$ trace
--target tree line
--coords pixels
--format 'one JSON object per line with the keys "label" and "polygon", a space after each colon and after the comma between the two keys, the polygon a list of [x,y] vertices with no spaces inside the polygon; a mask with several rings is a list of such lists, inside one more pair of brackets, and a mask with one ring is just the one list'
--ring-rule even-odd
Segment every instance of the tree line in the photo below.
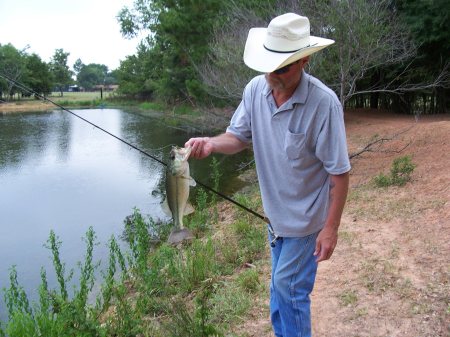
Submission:
{"label": "tree line", "polygon": [[[124,8],[116,15],[124,38],[145,34],[135,53],[127,57],[115,71],[109,71],[105,65],[92,64],[84,65],[79,59],[73,66],[73,73],[67,65],[68,53],[58,48],[50,63],[46,64],[35,54],[30,55],[9,45],[0,46],[0,70],[13,79],[18,79],[39,93],[46,94],[56,88],[62,93],[64,88],[75,82],[88,90],[97,84],[119,83],[119,93],[130,98],[162,101],[168,104],[213,105],[237,104],[245,85],[256,73],[243,64],[242,55],[248,31],[251,27],[265,27],[274,16],[288,12],[300,13],[310,19],[312,35],[334,39],[336,43],[311,57],[308,71],[323,81],[335,91],[344,107],[389,109],[407,113],[443,113],[449,110],[450,75],[449,71],[450,39],[449,19],[450,2],[442,0],[248,0],[244,2],[233,0],[136,0],[132,6]],[[5,98],[20,90],[0,78],[0,91]]]}
{"label": "tree line", "polygon": [[[66,52],[62,49],[56,49],[51,61],[47,63],[41,59],[39,55],[27,53],[27,49],[21,50],[15,48],[12,44],[0,45],[0,74],[11,80],[0,77],[0,100],[11,100],[15,95],[26,96],[31,96],[31,92],[22,87],[30,88],[33,92],[45,96],[50,94],[54,91],[58,91],[62,97],[64,92],[72,85],[76,85],[85,90],[91,90],[97,85],[107,85],[116,84],[117,82],[113,71],[109,71],[107,65],[97,64],[90,64],[86,65],[79,59],[74,63],[72,71],[69,67],[68,62],[68,57],[70,53]],[[22,84],[17,86],[14,82]]]}
{"label": "tree line", "polygon": [[149,33],[139,46],[136,54],[128,57],[121,64],[118,70],[118,77],[122,93],[135,97],[156,99],[175,104],[236,103],[249,79],[256,74],[242,63],[242,55],[248,31],[251,27],[266,27],[271,18],[282,13],[294,12],[310,17],[312,34],[336,40],[336,44],[312,56],[309,71],[334,89],[343,104],[348,107],[366,107],[391,109],[408,113],[439,113],[448,111],[450,36],[449,22],[450,2],[443,0],[260,0],[237,1],[233,0],[135,0],[134,5],[122,9],[118,16],[123,36],[132,37],[143,32]]}

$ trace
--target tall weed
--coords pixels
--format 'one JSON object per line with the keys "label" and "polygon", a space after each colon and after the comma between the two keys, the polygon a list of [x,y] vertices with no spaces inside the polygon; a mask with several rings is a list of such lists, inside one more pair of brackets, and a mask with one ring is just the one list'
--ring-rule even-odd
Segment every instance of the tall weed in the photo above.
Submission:
{"label": "tall weed", "polygon": [[[211,177],[213,184],[213,188],[217,191],[219,190],[220,184],[220,179],[222,175],[220,172],[219,167],[219,163],[215,157],[213,157],[210,167],[211,167]],[[212,192],[211,205],[213,208],[213,222],[216,223],[218,222],[218,213],[217,198],[217,194]]]}
{"label": "tall weed", "polygon": [[195,305],[193,312],[191,313],[184,302],[179,300],[176,300],[171,303],[170,307],[167,307],[167,312],[172,318],[170,321],[163,324],[164,335],[174,337],[194,337],[223,336],[222,332],[210,321],[210,309],[208,303],[212,293],[212,285],[207,283],[200,290],[194,301]]}
{"label": "tall weed", "polygon": [[203,281],[207,280],[209,278],[214,276],[218,268],[216,258],[215,248],[211,239],[209,239],[205,242],[199,240],[195,240],[190,247],[187,248],[184,256],[180,254],[177,259],[175,267],[180,289],[186,293],[188,293],[201,286]]}
{"label": "tall weed", "polygon": [[61,262],[60,257],[60,252],[59,250],[61,246],[61,241],[59,241],[56,235],[52,229],[50,232],[49,238],[47,241],[47,245],[43,245],[48,249],[51,250],[53,257],[53,264],[56,274],[59,286],[60,286],[60,295],[64,301],[68,299],[68,294],[67,289],[66,282],[70,281],[73,275],[73,271],[72,269],[66,279],[65,272],[65,264]]}

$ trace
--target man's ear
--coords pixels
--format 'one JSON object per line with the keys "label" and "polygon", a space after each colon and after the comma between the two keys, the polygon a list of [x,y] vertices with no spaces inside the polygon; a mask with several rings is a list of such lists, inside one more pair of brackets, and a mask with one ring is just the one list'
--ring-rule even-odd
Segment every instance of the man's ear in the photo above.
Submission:
{"label": "man's ear", "polygon": [[302,60],[302,66],[304,66],[308,63],[310,58],[309,55],[307,56],[303,58],[302,58],[301,62]]}

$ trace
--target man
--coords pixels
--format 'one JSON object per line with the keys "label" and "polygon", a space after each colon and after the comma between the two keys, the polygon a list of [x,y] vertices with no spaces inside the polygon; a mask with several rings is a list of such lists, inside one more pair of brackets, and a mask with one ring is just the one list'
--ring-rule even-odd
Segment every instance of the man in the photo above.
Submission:
{"label": "man", "polygon": [[266,74],[256,77],[246,86],[241,103],[235,112],[225,133],[215,137],[191,138],[184,146],[192,146],[191,156],[198,159],[204,158],[214,152],[232,154],[242,150],[252,143],[264,209],[269,221],[269,240],[275,243],[271,249],[272,259],[271,299],[270,306],[272,325],[276,336],[311,336],[310,300],[309,296],[313,288],[318,263],[330,258],[337,243],[338,229],[348,189],[350,165],[347,150],[342,108],[335,94],[320,81],[306,73],[303,69],[309,60],[309,55],[331,45],[335,41],[311,36],[308,18],[290,13],[275,17],[266,28],[254,28],[249,31],[244,53],[244,61],[250,68]]}

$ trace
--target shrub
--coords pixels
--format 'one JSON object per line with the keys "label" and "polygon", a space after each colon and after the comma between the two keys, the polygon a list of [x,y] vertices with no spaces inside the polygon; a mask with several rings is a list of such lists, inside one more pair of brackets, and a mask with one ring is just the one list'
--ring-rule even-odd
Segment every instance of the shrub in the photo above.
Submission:
{"label": "shrub", "polygon": [[374,182],[377,187],[399,186],[404,186],[407,182],[411,180],[411,175],[417,165],[413,164],[410,156],[404,156],[395,159],[392,164],[390,171],[390,175],[388,176],[381,173],[374,177]]}
{"label": "shrub", "polygon": [[413,164],[410,156],[403,156],[405,157],[396,158],[393,163],[391,170],[391,178],[394,185],[401,186],[405,185],[409,181],[411,180],[411,175],[417,165]]}

